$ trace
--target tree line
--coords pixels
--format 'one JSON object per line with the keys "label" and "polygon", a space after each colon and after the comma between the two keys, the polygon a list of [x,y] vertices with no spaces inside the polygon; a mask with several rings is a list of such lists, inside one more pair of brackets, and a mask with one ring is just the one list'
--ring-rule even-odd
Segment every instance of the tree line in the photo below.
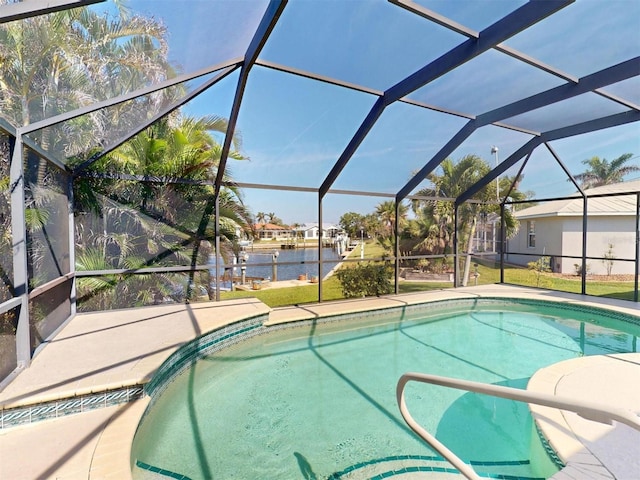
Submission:
{"label": "tree line", "polygon": [[[446,256],[453,253],[454,215],[454,199],[461,195],[491,170],[489,163],[476,155],[467,155],[456,162],[449,158],[445,159],[438,168],[426,177],[431,186],[419,190],[413,197],[428,197],[428,199],[417,199],[401,203],[397,209],[394,201],[382,201],[373,212],[364,215],[354,212],[347,212],[340,217],[340,226],[352,237],[366,236],[372,238],[383,247],[389,255],[394,255],[396,223],[400,234],[398,239],[400,255]],[[523,192],[518,189],[519,184],[514,177],[502,176],[497,183],[491,182],[475,195],[472,202],[466,202],[458,209],[458,240],[463,252],[472,252],[472,241],[481,220],[493,213],[498,220],[500,207],[496,200],[505,201],[504,195],[498,199],[499,192],[508,192],[508,201],[521,201],[534,196],[533,192]],[[582,162],[587,167],[585,171],[574,176],[584,189],[622,182],[627,175],[640,171],[640,165],[630,163],[634,154],[626,153],[611,161],[595,156]],[[504,209],[504,225],[506,237],[510,238],[517,232],[519,225],[511,209]],[[424,260],[432,270],[447,268],[447,262],[444,258]],[[471,255],[467,255],[462,279],[468,279]]]}

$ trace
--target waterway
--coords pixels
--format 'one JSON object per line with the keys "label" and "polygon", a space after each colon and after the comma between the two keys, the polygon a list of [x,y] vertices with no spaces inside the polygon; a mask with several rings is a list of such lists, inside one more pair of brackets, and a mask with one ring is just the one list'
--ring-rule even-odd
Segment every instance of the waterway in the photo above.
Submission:
{"label": "waterway", "polygon": [[[279,249],[275,250],[259,249],[247,251],[249,257],[246,263],[246,278],[261,278],[273,280],[275,266],[278,281],[297,279],[299,275],[307,275],[308,279],[314,276],[319,276],[319,265],[312,262],[317,262],[319,258],[319,248],[299,248],[297,249]],[[322,274],[325,276],[339,263],[340,257],[335,249],[329,248],[322,248],[323,262]],[[234,276],[241,276],[241,268],[236,265]],[[273,262],[273,251],[278,251],[277,262]]]}

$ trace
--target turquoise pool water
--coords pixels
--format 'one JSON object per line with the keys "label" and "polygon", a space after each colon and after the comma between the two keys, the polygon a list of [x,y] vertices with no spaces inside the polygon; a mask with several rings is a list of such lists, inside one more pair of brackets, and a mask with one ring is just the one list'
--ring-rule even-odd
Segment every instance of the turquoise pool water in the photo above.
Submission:
{"label": "turquoise pool water", "polygon": [[[349,318],[265,333],[206,357],[176,378],[158,398],[141,423],[133,446],[134,478],[148,478],[150,468],[160,469],[167,478],[271,479],[382,478],[385,473],[410,468],[421,470],[448,468],[432,458],[434,453],[404,425],[396,404],[395,389],[399,376],[410,370],[524,388],[529,378],[541,367],[582,355],[635,351],[640,327],[588,312],[551,307],[476,302],[463,307],[427,307],[411,313],[375,313],[360,319]],[[421,384],[408,384],[405,397],[413,416],[464,460],[475,462],[475,470],[503,478],[545,478],[558,470],[545,453],[525,404]]]}

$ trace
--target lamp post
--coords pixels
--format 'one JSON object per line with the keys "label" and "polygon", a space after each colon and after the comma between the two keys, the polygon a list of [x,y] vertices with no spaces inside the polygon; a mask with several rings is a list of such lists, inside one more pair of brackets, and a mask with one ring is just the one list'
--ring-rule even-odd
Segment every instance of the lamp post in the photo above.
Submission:
{"label": "lamp post", "polygon": [[360,252],[360,258],[363,259],[364,257],[364,246],[363,235],[363,231],[362,227],[360,231],[361,235]]}
{"label": "lamp post", "polygon": [[244,252],[243,251],[240,255],[241,263],[241,283],[243,286],[246,282],[246,262],[248,261],[249,257],[248,253]]}
{"label": "lamp post", "polygon": [[[499,163],[498,153],[498,149],[495,145],[491,147],[491,154],[495,154],[496,167],[498,167]],[[500,195],[499,178],[499,174],[496,179],[497,195],[497,200],[500,201]]]}
{"label": "lamp post", "polygon": [[272,254],[272,279],[274,282],[277,281],[277,261],[279,254],[278,250],[274,250]]}

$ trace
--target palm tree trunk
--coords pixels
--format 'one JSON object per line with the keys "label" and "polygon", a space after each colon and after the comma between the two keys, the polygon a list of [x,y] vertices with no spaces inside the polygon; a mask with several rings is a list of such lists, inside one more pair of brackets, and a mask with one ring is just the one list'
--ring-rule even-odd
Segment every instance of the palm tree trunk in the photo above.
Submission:
{"label": "palm tree trunk", "polygon": [[462,281],[462,286],[467,286],[470,273],[471,260],[471,256],[473,245],[473,236],[474,238],[477,222],[477,216],[474,216],[471,222],[470,229],[468,233],[467,254],[465,262],[465,266]]}

